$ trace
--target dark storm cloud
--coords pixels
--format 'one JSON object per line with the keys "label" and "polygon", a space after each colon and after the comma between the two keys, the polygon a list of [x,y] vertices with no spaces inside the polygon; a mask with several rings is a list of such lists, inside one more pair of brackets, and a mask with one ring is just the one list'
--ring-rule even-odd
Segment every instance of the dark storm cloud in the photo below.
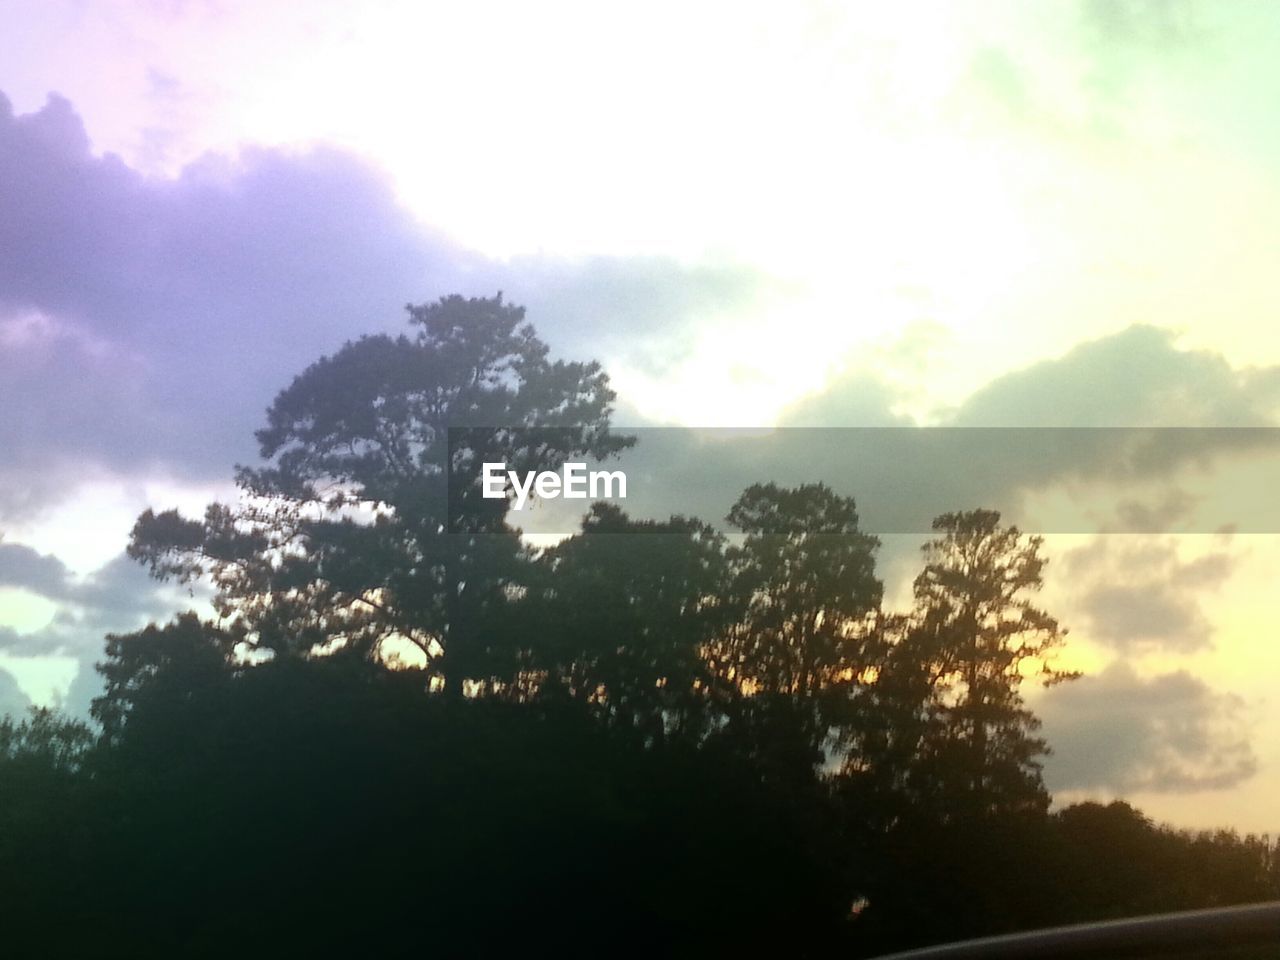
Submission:
{"label": "dark storm cloud", "polygon": [[730,307],[757,293],[751,274],[735,268],[690,268],[662,258],[592,259],[575,264],[534,257],[503,265],[466,252],[415,220],[398,204],[384,176],[356,158],[335,150],[245,150],[236,160],[211,156],[187,167],[176,180],[148,179],[113,156],[97,157],[71,104],[55,95],[40,112],[18,117],[0,95],[0,449],[0,518],[28,514],[97,469],[130,474],[162,467],[182,478],[225,479],[233,463],[253,459],[252,434],[272,396],[307,364],[361,333],[403,329],[403,304],[454,292],[491,295],[497,288],[530,308],[529,317],[560,354],[655,362],[680,349],[680,327],[713,304]]}
{"label": "dark storm cloud", "polygon": [[1243,700],[1233,694],[1218,692],[1184,670],[1145,679],[1122,661],[1096,675],[1050,689],[1036,707],[1044,723],[1043,731],[1054,752],[1046,763],[1046,779],[1051,790],[1102,789],[1119,793],[1142,791],[1177,793],[1232,787],[1254,775],[1258,766],[1249,739],[1248,711]]}

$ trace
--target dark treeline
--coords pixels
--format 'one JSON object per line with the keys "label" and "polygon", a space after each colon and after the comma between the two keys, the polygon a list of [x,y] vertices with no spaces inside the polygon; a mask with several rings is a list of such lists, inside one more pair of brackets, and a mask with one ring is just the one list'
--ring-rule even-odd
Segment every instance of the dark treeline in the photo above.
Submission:
{"label": "dark treeline", "polygon": [[749,487],[730,510],[731,539],[696,518],[637,521],[612,504],[593,505],[576,536],[534,551],[509,523],[506,503],[480,497],[477,464],[499,460],[518,470],[555,469],[572,458],[609,457],[633,442],[609,429],[613,392],[598,365],[554,360],[517,309],[494,297],[409,307],[413,335],[365,337],[311,366],[275,399],[259,437],[264,465],[239,470],[240,504],[210,506],[202,520],[148,511],[137,521],[129,551],[158,577],[214,584],[215,618],[191,615],[108,640],[94,728],[46,713],[0,724],[0,892],[7,942],[37,944],[40,956],[469,955],[857,955],[1010,929],[1280,897],[1279,850],[1266,839],[1158,828],[1126,804],[1080,804],[1052,814],[1039,763],[1048,749],[1020,692],[1024,682],[1070,682],[1053,663],[1065,631],[1033,601],[1045,568],[1040,544],[983,509],[940,516],[924,551],[910,611],[884,610],[873,537],[861,532],[854,502],[823,485]]}

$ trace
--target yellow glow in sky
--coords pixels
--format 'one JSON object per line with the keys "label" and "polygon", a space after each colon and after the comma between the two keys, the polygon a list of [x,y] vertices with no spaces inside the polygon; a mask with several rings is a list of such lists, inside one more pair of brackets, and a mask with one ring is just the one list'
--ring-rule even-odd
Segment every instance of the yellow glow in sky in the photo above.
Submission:
{"label": "yellow glow in sky", "polygon": [[51,622],[57,610],[56,604],[49,600],[25,590],[11,587],[0,587],[0,627],[8,627],[19,633],[31,633],[43,628]]}

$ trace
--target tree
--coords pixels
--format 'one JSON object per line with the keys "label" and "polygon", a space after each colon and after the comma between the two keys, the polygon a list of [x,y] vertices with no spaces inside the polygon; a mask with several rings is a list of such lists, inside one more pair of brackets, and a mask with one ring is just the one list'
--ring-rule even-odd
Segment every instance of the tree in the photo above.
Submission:
{"label": "tree", "polygon": [[524,320],[524,309],[504,303],[501,294],[493,298],[446,297],[435,303],[407,307],[414,336],[365,336],[311,365],[277,396],[257,437],[265,466],[238,469],[241,505],[210,505],[202,521],[185,520],[174,511],[141,515],[128,551],[159,577],[212,578],[219,615],[238,624],[246,649],[276,657],[305,656],[339,647],[375,660],[395,644],[416,646],[436,685],[457,695],[465,681],[488,681],[485,622],[509,600],[526,565],[517,531],[506,523],[507,502],[481,497],[479,466],[484,461],[505,461],[512,470],[543,470],[577,457],[610,457],[634,442],[608,429],[614,394],[599,364],[549,360],[548,348]]}
{"label": "tree", "polygon": [[936,722],[934,735],[928,742],[927,761],[934,766],[935,782],[961,789],[950,797],[973,809],[991,811],[1013,808],[1043,809],[1047,804],[1037,758],[1047,752],[1047,743],[1034,735],[1040,721],[1025,707],[1020,691],[1029,664],[1038,667],[1034,673],[1046,686],[1079,676],[1053,666],[1066,633],[1052,616],[1034,605],[1026,595],[1040,590],[1045,559],[1041,555],[1042,537],[1024,537],[1015,526],[1002,526],[997,511],[975,510],[938,516],[932,528],[942,535],[924,544],[925,567],[915,581],[916,621],[898,650],[900,669],[922,671]]}
{"label": "tree", "polygon": [[14,776],[14,770],[21,767],[36,768],[54,775],[70,775],[78,772],[94,741],[93,732],[82,722],[62,716],[46,708],[31,707],[26,718],[21,720],[8,716],[0,717],[0,766],[7,778]]}
{"label": "tree", "polygon": [[[96,738],[86,725],[46,709],[32,707],[24,720],[0,716],[0,901],[5,904],[6,950],[14,955],[48,953],[50,924],[46,921],[63,905],[93,896],[87,892],[95,868],[92,832],[87,827],[95,813],[89,794],[90,778],[86,773]],[[21,931],[32,914],[44,919],[45,942],[25,951]]]}
{"label": "tree", "polygon": [[1111,918],[1269,900],[1280,896],[1280,874],[1276,869],[1276,846],[1266,837],[1244,836],[1225,830],[1199,832],[1179,831],[1158,824],[1122,800],[1103,805],[1092,801],[1068,806],[1052,815],[1050,825],[1055,842],[1053,872],[1063,880],[1063,894],[1057,906],[1067,920]]}
{"label": "tree", "polygon": [[695,740],[704,728],[710,689],[704,652],[707,643],[722,633],[735,614],[727,597],[729,574],[722,536],[705,523],[676,516],[664,521],[634,521],[615,505],[597,502],[583,520],[581,533],[548,550],[541,559],[538,589],[521,610],[522,622],[542,639],[532,652],[531,665],[547,677],[549,687],[590,702],[611,724],[632,730],[651,745],[679,734]]}
{"label": "tree", "polygon": [[832,729],[846,718],[853,691],[875,659],[875,632],[867,629],[881,600],[882,585],[875,575],[874,556],[879,541],[861,531],[854,499],[837,495],[822,483],[783,488],[771,483],[754,485],[743,492],[728,514],[728,521],[746,535],[729,556],[734,569],[733,602],[741,617],[709,650],[711,669],[720,682],[742,695],[733,701],[731,732],[787,778],[801,783],[821,761]]}
{"label": "tree", "polygon": [[189,701],[195,691],[230,677],[242,634],[240,630],[223,630],[212,624],[203,623],[194,613],[188,613],[163,626],[152,624],[132,634],[108,635],[106,642],[106,660],[97,667],[105,681],[103,695],[93,700],[92,715],[102,726],[104,738],[110,742],[118,739],[131,712],[143,701],[160,710],[177,707]]}
{"label": "tree", "polygon": [[753,485],[741,495],[728,514],[728,521],[746,535],[732,555],[736,572],[734,588],[744,608],[744,621],[725,651],[719,667],[751,689],[805,696],[852,677],[865,665],[863,621],[879,604],[883,590],[874,568],[878,539],[861,532],[854,499],[837,495],[823,484],[808,484],[787,490],[771,483]]}

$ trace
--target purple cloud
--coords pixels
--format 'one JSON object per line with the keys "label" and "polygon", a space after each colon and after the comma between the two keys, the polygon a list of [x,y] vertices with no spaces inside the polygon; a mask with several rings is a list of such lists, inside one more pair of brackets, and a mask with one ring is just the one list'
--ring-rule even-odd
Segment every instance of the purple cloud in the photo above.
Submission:
{"label": "purple cloud", "polygon": [[236,158],[206,156],[173,179],[146,178],[113,155],[97,156],[70,102],[53,95],[39,112],[17,117],[0,94],[0,449],[0,520],[29,512],[58,497],[93,468],[132,475],[158,466],[188,478],[226,479],[233,463],[255,457],[252,435],[273,395],[309,363],[359,334],[403,327],[403,304],[449,293],[490,294],[499,289],[530,308],[530,317],[559,352],[658,362],[686,349],[681,332],[709,304],[721,309],[753,296],[758,282],[748,271],[731,268],[690,269],[663,258],[597,258],[572,262],[536,257],[503,264],[462,249],[402,208],[384,174],[351,154],[323,147],[301,151],[247,148]]}

